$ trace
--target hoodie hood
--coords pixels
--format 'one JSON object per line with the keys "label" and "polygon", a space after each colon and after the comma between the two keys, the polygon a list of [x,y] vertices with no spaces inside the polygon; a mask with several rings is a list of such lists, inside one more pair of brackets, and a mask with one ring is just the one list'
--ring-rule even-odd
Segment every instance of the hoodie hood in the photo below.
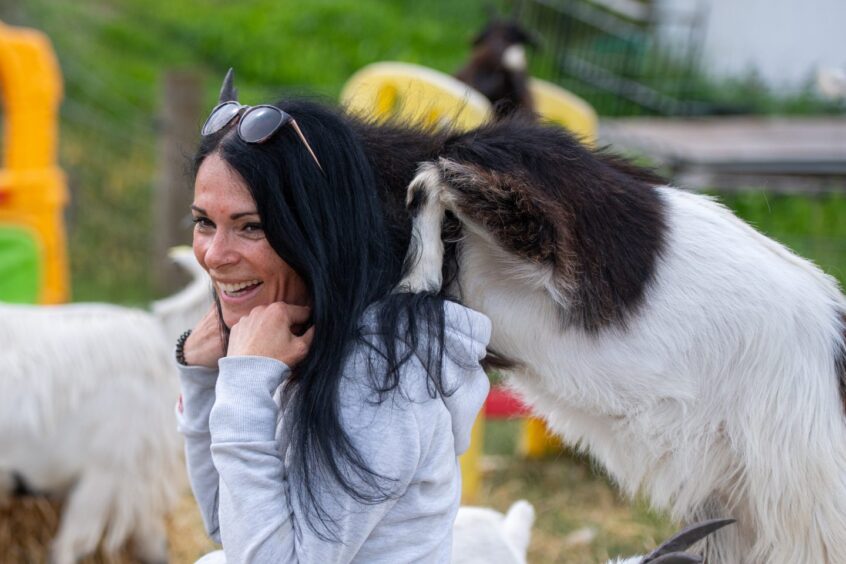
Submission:
{"label": "hoodie hood", "polygon": [[[491,321],[484,315],[455,302],[445,301],[444,305],[445,321],[444,344],[441,377],[446,394],[440,397],[450,414],[456,455],[464,453],[470,444],[472,426],[488,395],[490,384],[480,362],[486,355],[486,348],[491,336]],[[401,388],[408,397],[424,399],[428,396],[428,381],[415,382],[401,382]],[[374,334],[376,325],[376,309],[379,304],[374,304],[365,313],[362,326],[363,334]],[[421,333],[416,353],[422,364],[426,364],[428,342]]]}
{"label": "hoodie hood", "polygon": [[443,369],[444,389],[451,394],[441,398],[451,415],[456,455],[464,453],[470,444],[472,426],[487,397],[490,387],[489,381],[479,362],[486,356],[486,347],[490,339],[491,329],[491,322],[485,315],[453,302],[446,302],[445,306],[446,328],[445,326]]}

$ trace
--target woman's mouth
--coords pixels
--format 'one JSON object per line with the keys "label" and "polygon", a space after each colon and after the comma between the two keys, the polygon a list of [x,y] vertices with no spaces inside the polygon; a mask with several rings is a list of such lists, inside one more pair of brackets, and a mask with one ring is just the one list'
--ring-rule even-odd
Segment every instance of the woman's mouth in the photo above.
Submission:
{"label": "woman's mouth", "polygon": [[227,297],[236,299],[244,297],[253,293],[262,283],[260,280],[249,280],[244,282],[228,283],[218,282],[217,284],[221,294]]}

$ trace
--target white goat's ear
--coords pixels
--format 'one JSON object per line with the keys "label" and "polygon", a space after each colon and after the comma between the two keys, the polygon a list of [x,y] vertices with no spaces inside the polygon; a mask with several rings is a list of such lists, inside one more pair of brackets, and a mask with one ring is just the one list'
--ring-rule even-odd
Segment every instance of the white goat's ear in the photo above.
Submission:
{"label": "white goat's ear", "polygon": [[234,86],[234,69],[230,67],[224,79],[220,92],[218,104],[230,101],[237,101],[237,91]]}

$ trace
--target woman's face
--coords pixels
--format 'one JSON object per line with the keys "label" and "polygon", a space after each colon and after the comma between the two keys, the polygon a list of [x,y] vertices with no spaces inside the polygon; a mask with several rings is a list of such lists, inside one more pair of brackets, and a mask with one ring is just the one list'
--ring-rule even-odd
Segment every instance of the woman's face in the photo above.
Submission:
{"label": "woman's face", "polygon": [[255,203],[243,179],[215,152],[203,161],[196,177],[192,210],[194,222],[193,250],[198,261],[209,274],[220,301],[224,323],[230,328],[255,307],[279,301],[297,305],[309,305],[309,294],[303,280],[272,248],[265,237]]}

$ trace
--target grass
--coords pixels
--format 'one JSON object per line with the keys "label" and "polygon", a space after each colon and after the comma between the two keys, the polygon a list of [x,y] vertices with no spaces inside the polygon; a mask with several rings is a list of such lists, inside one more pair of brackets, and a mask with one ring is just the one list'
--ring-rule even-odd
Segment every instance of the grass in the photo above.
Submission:
{"label": "grass", "polygon": [[[643,500],[632,502],[619,493],[607,477],[586,458],[566,450],[542,460],[523,460],[513,456],[520,429],[520,421],[507,421],[487,421],[485,431],[484,477],[478,503],[504,512],[517,499],[526,499],[535,507],[536,519],[529,551],[529,562],[558,562],[570,564],[595,564],[608,558],[648,552],[677,529],[666,517],[650,510]],[[585,533],[591,541],[578,540]]]}
{"label": "grass", "polygon": [[760,190],[751,190],[739,193],[719,195],[720,200],[760,231],[784,244],[798,254],[812,260],[825,271],[839,280],[842,287],[846,282],[846,224],[843,220],[846,215],[846,193],[833,193],[811,196],[787,195],[772,195]]}

